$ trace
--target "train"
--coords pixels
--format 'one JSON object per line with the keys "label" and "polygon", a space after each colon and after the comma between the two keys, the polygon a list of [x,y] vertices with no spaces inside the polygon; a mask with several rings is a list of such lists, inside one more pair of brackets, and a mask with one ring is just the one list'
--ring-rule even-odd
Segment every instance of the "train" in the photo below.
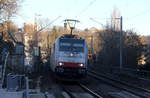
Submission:
{"label": "train", "polygon": [[88,55],[88,48],[86,40],[76,35],[66,34],[63,35],[56,39],[51,50],[50,65],[50,67],[51,69],[54,74],[55,78],[61,80],[81,80],[86,78],[87,73]]}

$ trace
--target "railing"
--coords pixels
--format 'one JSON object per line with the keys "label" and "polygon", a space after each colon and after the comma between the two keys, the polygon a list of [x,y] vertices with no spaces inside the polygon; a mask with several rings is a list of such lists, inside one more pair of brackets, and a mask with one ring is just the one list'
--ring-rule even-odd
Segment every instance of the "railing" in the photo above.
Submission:
{"label": "railing", "polygon": [[4,66],[2,70],[2,87],[4,83],[6,70],[7,64],[9,53],[9,51],[6,55],[5,61],[4,62]]}

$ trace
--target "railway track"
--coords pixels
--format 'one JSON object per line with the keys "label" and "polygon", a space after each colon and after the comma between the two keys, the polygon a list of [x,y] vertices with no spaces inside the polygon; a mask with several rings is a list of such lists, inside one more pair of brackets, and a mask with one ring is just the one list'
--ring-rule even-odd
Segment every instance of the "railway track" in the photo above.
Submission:
{"label": "railway track", "polygon": [[[74,94],[67,89],[66,87],[62,86],[61,87],[64,91],[63,95],[67,97],[68,96],[71,98],[76,98]],[[65,94],[65,92],[66,92],[66,93]]]}
{"label": "railway track", "polygon": [[103,98],[103,97],[99,95],[84,85],[79,83],[80,87],[81,87],[86,91],[93,95],[94,97],[99,98]]}
{"label": "railway track", "polygon": [[113,79],[113,78],[106,75],[94,72],[95,71],[88,70],[88,74],[89,76],[104,82],[105,83],[106,83],[114,87],[119,89],[130,93],[140,97],[141,98],[150,98],[150,90],[148,89],[143,88],[134,86],[134,85],[127,83],[126,83],[122,81],[116,80],[118,79]]}
{"label": "railway track", "polygon": [[52,74],[44,74],[42,78],[41,79],[41,91],[44,92],[49,92],[47,93],[51,94],[57,98],[102,98],[101,96],[97,94],[93,91],[91,90],[85,85],[80,82],[79,84],[79,82],[75,82],[61,81],[56,80],[53,78],[49,78],[52,77]]}
{"label": "railway track", "polygon": [[72,84],[74,85],[66,85],[62,84],[60,85],[64,92],[66,92],[69,97],[72,98],[104,98],[102,96],[96,93],[83,84],[79,83],[74,84],[76,85]]}

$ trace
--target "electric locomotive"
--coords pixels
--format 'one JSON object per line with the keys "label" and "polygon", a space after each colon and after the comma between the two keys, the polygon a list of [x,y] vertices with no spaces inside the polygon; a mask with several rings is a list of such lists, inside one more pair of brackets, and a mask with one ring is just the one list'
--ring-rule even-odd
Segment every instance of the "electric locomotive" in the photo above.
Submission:
{"label": "electric locomotive", "polygon": [[61,80],[62,79],[69,79],[73,80],[84,79],[86,77],[87,69],[88,53],[88,49],[87,45],[86,40],[76,35],[68,34],[67,34],[58,38],[53,45],[51,52],[51,62],[50,66],[55,75],[56,78]]}

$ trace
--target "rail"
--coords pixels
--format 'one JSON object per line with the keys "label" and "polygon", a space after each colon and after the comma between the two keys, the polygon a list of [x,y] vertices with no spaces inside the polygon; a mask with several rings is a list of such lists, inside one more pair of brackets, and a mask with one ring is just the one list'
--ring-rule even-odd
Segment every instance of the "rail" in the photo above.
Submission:
{"label": "rail", "polygon": [[[113,86],[127,91],[139,96],[143,98],[149,98],[147,96],[139,94],[140,93],[137,93],[133,90],[131,89],[134,89],[149,93],[150,93],[150,90],[148,89],[143,88],[135,86],[136,85],[129,84],[122,81],[111,78],[110,77],[103,74],[97,73],[93,71],[89,71],[88,69],[89,75],[90,76],[91,76],[100,80],[104,81],[104,82],[109,84]],[[118,84],[128,87],[128,88],[123,88],[123,87],[113,84],[115,83],[110,82],[110,80],[117,83]],[[108,80],[103,80],[102,78],[106,79]],[[130,88],[129,90],[129,86]]]}
{"label": "rail", "polygon": [[126,65],[126,67],[123,67],[120,71],[120,68],[118,67],[112,67],[110,64],[110,67],[103,67],[105,66],[101,67],[101,68],[106,70],[107,72],[112,73],[117,73],[121,74],[119,73],[130,75],[128,76],[136,77],[140,77],[150,79],[150,71],[142,70],[144,69],[140,69],[134,68],[136,69],[129,68],[125,68],[129,65]]}
{"label": "rail", "polygon": [[83,89],[91,94],[96,98],[104,98],[102,97],[88,88],[84,85],[79,83],[80,87],[83,88]]}
{"label": "rail", "polygon": [[[98,94],[93,91],[84,85],[79,82],[77,82],[76,86],[81,88],[81,89],[89,94],[95,98],[104,98],[102,97]],[[73,94],[73,92],[68,89],[69,88],[62,85],[64,84],[61,84],[60,87],[67,93],[70,98],[79,98]]]}
{"label": "rail", "polygon": [[69,90],[62,85],[60,85],[63,90],[71,97],[69,98],[76,98]]}

